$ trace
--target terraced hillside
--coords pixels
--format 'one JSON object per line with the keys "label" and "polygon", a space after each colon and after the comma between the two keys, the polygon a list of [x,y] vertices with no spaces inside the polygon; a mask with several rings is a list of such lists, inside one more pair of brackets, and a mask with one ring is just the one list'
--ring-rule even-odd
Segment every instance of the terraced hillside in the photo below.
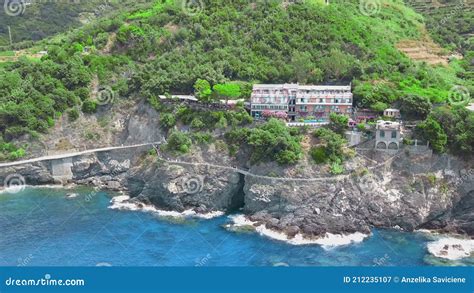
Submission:
{"label": "terraced hillside", "polygon": [[409,5],[424,16],[428,31],[436,42],[447,48],[460,50],[463,53],[474,50],[474,0],[405,0]]}

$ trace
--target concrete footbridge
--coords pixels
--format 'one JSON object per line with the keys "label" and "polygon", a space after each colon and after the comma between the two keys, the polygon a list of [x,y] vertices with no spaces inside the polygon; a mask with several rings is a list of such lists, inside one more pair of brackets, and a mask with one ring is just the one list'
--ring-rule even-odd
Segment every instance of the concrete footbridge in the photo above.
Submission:
{"label": "concrete footbridge", "polygon": [[87,150],[60,154],[55,155],[51,155],[35,158],[19,161],[4,163],[0,163],[0,168],[12,167],[22,165],[39,162],[48,161],[61,160],[90,154],[111,151],[116,150],[120,150],[138,148],[146,146],[154,146],[162,144],[164,142],[151,142],[153,143],[134,144],[136,145],[119,146],[107,147]]}

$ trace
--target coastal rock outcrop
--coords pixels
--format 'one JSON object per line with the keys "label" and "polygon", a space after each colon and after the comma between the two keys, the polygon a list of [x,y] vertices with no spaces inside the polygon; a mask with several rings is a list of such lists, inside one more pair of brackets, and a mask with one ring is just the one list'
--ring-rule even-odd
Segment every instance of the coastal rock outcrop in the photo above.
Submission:
{"label": "coastal rock outcrop", "polygon": [[[334,176],[312,181],[263,180],[249,176],[245,177],[245,212],[250,215],[251,220],[266,224],[267,228],[283,231],[290,235],[294,234],[297,229],[307,235],[321,235],[327,232],[344,234],[358,232],[368,233],[371,227],[397,228],[407,231],[423,228],[473,235],[473,182],[472,165],[447,155],[428,157],[419,156],[412,157],[400,152],[396,159],[388,160],[388,156],[379,158],[379,162],[387,162],[373,169],[360,166],[360,170],[346,176]],[[260,166],[255,168],[277,170],[277,166]],[[280,177],[285,177],[285,169],[280,169]]]}
{"label": "coastal rock outcrop", "polygon": [[[191,210],[203,214],[213,212],[242,210],[250,222],[292,237],[310,237],[331,234],[370,233],[371,227],[394,228],[409,231],[424,229],[457,233],[474,236],[474,164],[449,155],[428,155],[412,154],[401,151],[396,155],[375,151],[347,161],[345,167],[346,173],[336,176],[306,159],[292,167],[281,167],[274,163],[265,163],[246,168],[248,160],[242,157],[234,158],[227,155],[227,151],[218,148],[224,142],[193,147],[191,154],[176,157],[161,151],[157,155],[147,146],[135,149],[109,151],[75,157],[71,161],[72,183],[90,185],[110,190],[127,192],[135,204],[150,204],[161,210],[182,212]],[[42,162],[0,169],[0,182],[4,182],[13,174],[22,175],[28,185],[40,185],[57,183],[52,173],[51,162]],[[147,133],[146,128],[142,130],[140,136]],[[132,130],[139,124],[133,123]]]}
{"label": "coastal rock outcrop", "polygon": [[150,203],[161,209],[181,212],[185,210],[192,209],[199,213],[207,213],[215,211],[230,211],[243,206],[243,176],[236,172],[232,172],[227,169],[218,168],[205,164],[213,162],[213,157],[219,161],[213,163],[228,165],[227,156],[216,157],[212,146],[186,157],[180,157],[181,162],[190,162],[186,164],[169,161],[151,157],[140,166],[134,169],[128,174],[127,187],[130,195],[136,200],[146,203]]}

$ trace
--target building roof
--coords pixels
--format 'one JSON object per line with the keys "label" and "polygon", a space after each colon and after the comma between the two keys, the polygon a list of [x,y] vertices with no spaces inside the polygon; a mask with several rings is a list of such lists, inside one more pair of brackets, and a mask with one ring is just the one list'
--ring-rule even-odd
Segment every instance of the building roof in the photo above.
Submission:
{"label": "building roof", "polygon": [[474,111],[474,103],[471,103],[470,105],[465,108],[469,109],[467,110]]}
{"label": "building roof", "polygon": [[252,89],[285,89],[306,90],[341,90],[350,91],[351,89],[351,85],[310,85],[288,84],[254,84]]}
{"label": "building roof", "polygon": [[400,110],[399,109],[389,108],[390,109],[386,109],[385,111],[394,112],[400,112]]}
{"label": "building roof", "polygon": [[344,86],[337,85],[339,86],[331,85],[302,85],[298,88],[301,90],[351,90],[351,86],[350,85]]}
{"label": "building roof", "polygon": [[254,84],[253,87],[255,89],[270,89],[268,88],[276,89],[291,88],[296,89],[300,86],[297,84]]}
{"label": "building roof", "polygon": [[400,124],[399,122],[387,121],[382,120],[378,120],[377,123],[377,129],[388,130],[396,130],[400,129]]}
{"label": "building roof", "polygon": [[[189,95],[171,95],[172,98],[180,99],[181,100],[185,100],[198,101],[198,100],[195,96]],[[159,98],[162,99],[167,99],[167,97],[163,95],[160,95]]]}
{"label": "building roof", "polygon": [[227,103],[229,105],[233,105],[238,103],[241,102],[243,102],[241,103],[245,102],[245,99],[238,99],[234,100],[227,100],[229,101],[224,100],[220,100],[220,103],[225,104]]}

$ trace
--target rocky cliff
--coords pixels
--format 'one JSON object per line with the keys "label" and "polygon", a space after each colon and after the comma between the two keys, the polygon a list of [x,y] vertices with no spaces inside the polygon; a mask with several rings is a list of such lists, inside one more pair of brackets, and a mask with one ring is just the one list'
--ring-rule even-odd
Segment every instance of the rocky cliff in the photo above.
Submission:
{"label": "rocky cliff", "polygon": [[366,163],[348,177],[344,177],[339,180],[327,180],[316,182],[280,182],[276,181],[264,182],[258,179],[246,178],[245,187],[245,210],[253,221],[260,221],[266,223],[267,227],[293,234],[300,232],[307,235],[320,235],[326,232],[337,233],[369,232],[370,227],[399,228],[408,231],[422,228],[437,229],[474,235],[474,206],[472,202],[474,195],[472,166],[448,156],[414,157],[401,153],[395,159],[389,160],[384,155],[378,160],[386,163],[377,168],[367,170]]}
{"label": "rocky cliff", "polygon": [[[299,233],[309,237],[328,233],[341,234],[358,232],[369,233],[371,227],[397,228],[408,231],[419,229],[430,229],[474,235],[474,175],[471,162],[466,162],[447,155],[439,156],[415,156],[402,152],[395,157],[373,153],[374,160],[355,159],[346,164],[347,174],[336,176],[304,170],[305,165],[284,168],[270,163],[253,166],[249,171],[244,167],[237,168],[238,162],[217,150],[214,145],[195,148],[191,154],[177,158],[173,157],[150,155],[147,147],[138,150],[114,151],[74,158],[72,168],[74,183],[92,185],[113,190],[127,190],[135,203],[151,204],[160,209],[180,212],[191,209],[199,213],[206,213],[214,211],[233,211],[240,209],[257,225],[264,225],[270,229],[286,233],[290,237]],[[28,184],[34,185],[55,183],[48,162],[0,169],[0,181],[4,181],[10,174],[21,174]]]}
{"label": "rocky cliff", "polygon": [[[284,168],[272,163],[249,166],[248,155],[240,155],[236,158],[230,158],[222,140],[213,144],[193,147],[191,153],[185,156],[175,157],[160,151],[158,156],[150,153],[150,147],[126,150],[119,150],[72,158],[72,182],[128,192],[135,203],[151,204],[159,209],[176,211],[193,210],[199,213],[242,210],[255,225],[264,225],[270,229],[283,232],[290,236],[301,234],[309,237],[323,234],[327,232],[340,234],[358,232],[369,233],[371,227],[399,228],[408,231],[422,228],[461,233],[474,236],[474,163],[447,155],[423,155],[401,150],[397,155],[380,152],[369,152],[354,158],[345,164],[346,173],[338,176],[330,175],[326,169],[314,164],[307,158],[297,165]],[[159,127],[159,114],[143,104],[137,104],[121,114],[115,114],[113,124],[120,128],[110,141],[116,144],[130,144],[163,140],[165,135]],[[9,176],[17,174],[25,179],[26,184],[34,185],[58,183],[52,175],[51,161],[0,169],[0,182],[6,182]],[[76,132],[65,129],[71,141],[80,141]]]}
{"label": "rocky cliff", "polygon": [[[232,210],[240,206],[246,215],[258,225],[263,224],[268,228],[294,235],[298,233],[309,236],[330,233],[370,232],[371,227],[397,228],[408,231],[424,228],[474,235],[474,185],[472,164],[447,155],[440,156],[418,155],[402,152],[396,154],[372,153],[373,160],[365,159],[355,159],[346,164],[347,175],[331,176],[323,172],[315,173],[313,169],[304,170],[305,164],[285,169],[274,164],[262,164],[251,168],[248,172],[242,167],[243,175],[227,166],[239,163],[222,154],[218,154],[211,148],[195,150],[194,154],[179,158],[177,160],[193,163],[189,166],[173,162],[173,159],[152,159],[146,165],[134,168],[129,174],[128,185],[132,195],[138,200],[153,204],[161,208],[174,210],[197,209],[200,213],[218,210]],[[295,173],[306,175],[293,177]],[[212,165],[199,165],[199,163],[209,163]]]}

